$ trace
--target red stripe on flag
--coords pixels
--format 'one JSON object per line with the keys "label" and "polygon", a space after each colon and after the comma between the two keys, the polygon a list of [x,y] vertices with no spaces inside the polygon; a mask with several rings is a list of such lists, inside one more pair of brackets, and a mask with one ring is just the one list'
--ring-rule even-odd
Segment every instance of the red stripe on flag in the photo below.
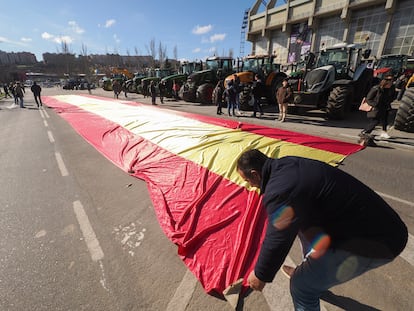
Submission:
{"label": "red stripe on flag", "polygon": [[[223,290],[240,278],[247,280],[248,273],[252,270],[259,251],[266,227],[266,214],[260,207],[260,198],[255,191],[249,191],[195,163],[170,152],[147,140],[134,134],[117,124],[97,115],[50,97],[45,97],[44,102],[50,106],[72,125],[75,130],[111,161],[125,171],[134,170],[133,175],[146,181],[158,220],[164,232],[178,247],[178,252],[185,263],[200,281],[204,289],[210,294],[221,295]],[[200,117],[194,114],[178,113],[202,121],[233,128],[238,122],[207,117]],[[245,129],[265,134],[278,132],[285,133],[287,139],[295,139],[293,133],[251,125],[243,125]],[[311,136],[302,135],[307,142],[312,143]],[[350,148],[346,153],[350,153],[354,149]]]}

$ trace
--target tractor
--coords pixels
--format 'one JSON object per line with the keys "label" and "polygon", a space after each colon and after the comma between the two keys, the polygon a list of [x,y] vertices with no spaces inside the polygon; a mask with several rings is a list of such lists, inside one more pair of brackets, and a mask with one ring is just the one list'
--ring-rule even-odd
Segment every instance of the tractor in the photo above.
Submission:
{"label": "tractor", "polygon": [[220,57],[214,56],[212,57],[208,57],[205,62],[205,69],[200,71],[196,71],[189,75],[186,82],[184,83],[179,92],[179,97],[188,102],[197,102],[203,104],[212,104],[212,96],[213,90],[220,79],[222,79],[229,74],[234,73],[233,66],[233,59],[230,57]]}
{"label": "tractor", "polygon": [[170,98],[174,97],[173,86],[174,81],[179,84],[180,87],[186,82],[189,75],[194,72],[202,70],[203,66],[202,62],[191,62],[185,61],[180,64],[180,67],[177,73],[170,75],[167,76],[161,79],[161,84],[162,82],[165,86],[165,97]]}
{"label": "tractor", "polygon": [[409,79],[405,88],[405,91],[401,99],[396,115],[394,122],[394,127],[398,130],[407,132],[414,133],[414,74]]}
{"label": "tractor", "polygon": [[404,74],[408,79],[414,72],[414,58],[407,55],[401,54],[387,54],[389,55],[384,55],[379,59],[377,64],[375,65],[374,76],[378,82],[382,77],[386,75],[391,74],[396,78]]}
{"label": "tractor", "polygon": [[291,111],[319,109],[325,110],[327,118],[334,119],[343,119],[348,111],[358,106],[362,99],[368,92],[372,86],[373,80],[373,70],[362,61],[370,56],[371,50],[363,49],[361,45],[340,43],[320,51],[314,68],[305,74],[303,79],[295,79],[289,80],[294,93],[294,101],[288,105]]}
{"label": "tractor", "polygon": [[240,106],[241,110],[251,110],[253,105],[253,100],[252,89],[255,75],[258,74],[262,79],[263,83],[265,86],[262,91],[261,97],[266,99],[267,104],[276,104],[276,94],[277,88],[281,86],[283,79],[287,77],[285,73],[280,72],[280,64],[273,63],[275,58],[273,55],[252,55],[238,60],[237,65],[238,71],[236,74],[230,75],[225,79],[224,83],[225,87],[229,81],[234,79],[234,75],[238,76],[240,80]]}

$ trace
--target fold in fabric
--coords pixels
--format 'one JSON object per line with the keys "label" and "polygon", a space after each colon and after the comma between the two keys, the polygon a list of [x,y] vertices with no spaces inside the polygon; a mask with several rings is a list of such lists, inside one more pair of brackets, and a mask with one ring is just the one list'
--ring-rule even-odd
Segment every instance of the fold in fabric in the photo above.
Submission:
{"label": "fold in fabric", "polygon": [[63,118],[86,140],[112,162],[126,172],[146,182],[158,221],[164,233],[178,248],[178,254],[209,294],[221,297],[224,290],[241,278],[246,279],[256,260],[266,227],[266,214],[260,207],[261,201],[257,189],[249,187],[236,173],[236,160],[243,151],[256,148],[272,157],[294,155],[313,158],[336,166],[348,155],[361,150],[361,146],[303,134],[234,121],[169,110],[142,104],[112,100],[91,96],[64,95],[44,98],[44,103],[53,109]]}

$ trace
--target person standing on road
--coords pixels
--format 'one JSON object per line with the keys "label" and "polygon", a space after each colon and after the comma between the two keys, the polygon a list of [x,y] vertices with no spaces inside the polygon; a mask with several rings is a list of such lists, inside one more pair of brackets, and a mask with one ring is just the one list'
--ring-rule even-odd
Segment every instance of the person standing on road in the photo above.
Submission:
{"label": "person standing on road", "polygon": [[7,83],[4,83],[3,85],[3,89],[5,94],[5,98],[10,97],[11,97],[10,92],[9,94],[9,89]]}
{"label": "person standing on road", "polygon": [[287,116],[288,104],[292,101],[293,97],[293,93],[291,88],[288,82],[287,78],[282,81],[282,86],[278,88],[276,93],[276,97],[278,104],[279,110],[279,114],[278,121],[283,122],[285,122],[286,114]]}
{"label": "person standing on road", "polygon": [[233,77],[233,86],[236,93],[235,104],[235,109],[236,113],[240,116],[241,115],[240,106],[240,98],[241,86],[240,77],[236,74],[234,74]]}
{"label": "person standing on road", "polygon": [[34,98],[38,108],[41,106],[42,106],[41,93],[41,87],[36,83],[38,82],[33,82],[33,85],[31,86],[31,90],[34,96]]}
{"label": "person standing on road", "polygon": [[152,105],[156,105],[156,89],[154,81],[152,80],[150,83],[150,84],[148,88],[149,93],[151,97],[152,103]]}
{"label": "person standing on road", "polygon": [[19,102],[20,108],[25,108],[24,103],[24,99],[23,101],[25,91],[23,87],[21,85],[19,81],[16,82],[15,90],[16,98],[17,98]]}
{"label": "person standing on road", "polygon": [[320,298],[323,293],[333,286],[344,283],[368,271],[386,264],[396,258],[405,248],[408,238],[408,229],[395,211],[374,191],[352,176],[323,162],[299,157],[289,156],[273,160],[255,148],[243,153],[237,161],[237,170],[241,177],[253,187],[259,188],[268,217],[267,229],[255,267],[248,277],[248,284],[252,289],[261,291],[267,282],[271,282],[287,256],[297,235],[301,240],[304,259],[296,268],[283,265],[282,270],[290,279],[290,290],[295,310],[320,311]]}
{"label": "person standing on road", "polygon": [[263,93],[263,89],[264,87],[261,79],[259,75],[257,73],[254,78],[252,93],[254,99],[253,108],[253,112],[252,117],[256,117],[257,112],[259,112],[261,118],[263,115],[263,110],[261,104],[261,97]]}
{"label": "person standing on road", "polygon": [[172,89],[173,90],[174,98],[175,100],[179,100],[179,95],[180,85],[175,81],[177,80],[173,80],[173,84]]}
{"label": "person standing on road", "polygon": [[216,85],[215,89],[213,90],[212,99],[213,97],[213,102],[217,107],[217,115],[221,115],[222,114],[223,98],[223,90],[224,86],[223,84],[223,80],[219,80]]}
{"label": "person standing on road", "polygon": [[119,81],[118,80],[114,80],[112,86],[114,94],[114,98],[118,99],[119,95],[121,91],[121,85]]}
{"label": "person standing on road", "polygon": [[165,103],[164,102],[164,98],[166,87],[165,81],[160,81],[158,84],[159,91],[159,95],[161,104]]}
{"label": "person standing on road", "polygon": [[395,88],[393,84],[393,75],[387,75],[381,80],[380,84],[375,86],[371,88],[366,97],[366,100],[369,105],[372,106],[372,110],[367,113],[367,117],[369,121],[365,128],[361,132],[359,136],[362,138],[371,137],[371,133],[380,122],[382,125],[382,131],[380,135],[381,138],[391,138],[387,132],[388,118],[389,111],[392,109],[391,106],[392,101],[395,99]]}
{"label": "person standing on road", "polygon": [[223,100],[225,100],[227,104],[228,111],[228,115],[231,116],[235,116],[236,102],[236,97],[237,93],[235,89],[234,88],[234,84],[233,80],[230,80],[227,85],[227,88],[224,90],[223,95]]}

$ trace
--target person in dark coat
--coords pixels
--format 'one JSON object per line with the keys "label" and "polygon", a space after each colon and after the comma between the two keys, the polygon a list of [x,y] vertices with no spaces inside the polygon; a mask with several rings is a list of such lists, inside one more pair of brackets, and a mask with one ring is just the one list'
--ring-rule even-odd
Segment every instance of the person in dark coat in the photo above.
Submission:
{"label": "person in dark coat", "polygon": [[150,83],[149,88],[148,86],[148,91],[151,97],[152,105],[156,105],[156,89],[154,81],[152,80]]}
{"label": "person in dark coat", "polygon": [[264,92],[264,86],[260,76],[257,73],[254,78],[254,80],[252,90],[252,94],[254,99],[253,108],[253,112],[252,117],[256,117],[257,112],[259,112],[261,118],[263,115],[263,110],[261,104],[261,98]]}
{"label": "person in dark coat", "polygon": [[223,100],[223,93],[224,89],[223,80],[219,80],[216,85],[215,89],[213,90],[212,99],[213,97],[213,102],[217,107],[217,115],[221,115],[222,114]]}
{"label": "person in dark coat", "polygon": [[391,110],[391,102],[395,99],[396,95],[395,88],[393,84],[393,75],[387,75],[381,80],[380,84],[375,86],[371,88],[366,97],[366,100],[369,105],[373,107],[371,111],[367,112],[368,123],[364,129],[360,134],[361,137],[370,136],[371,133],[380,122],[382,125],[382,131],[380,135],[381,138],[391,138],[387,132],[388,118],[389,111]]}
{"label": "person in dark coat", "polygon": [[235,89],[233,80],[230,80],[228,83],[226,88],[223,93],[223,100],[225,100],[227,104],[228,114],[230,116],[235,116],[236,102],[237,91]]}
{"label": "person in dark coat", "polygon": [[38,108],[41,106],[42,106],[41,93],[41,89],[40,85],[37,84],[37,82],[33,82],[33,85],[31,86],[31,90],[34,96],[34,98]]}
{"label": "person in dark coat", "polygon": [[[290,278],[290,289],[295,310],[320,310],[319,299],[323,292],[334,286],[348,281],[370,270],[389,263],[399,255],[405,247],[408,239],[407,227],[396,212],[377,193],[355,178],[341,170],[319,161],[298,157],[290,156],[274,159],[268,157],[256,148],[242,153],[237,162],[237,170],[241,177],[253,187],[259,188],[262,196],[262,203],[267,212],[268,218],[267,230],[254,269],[248,277],[248,283],[253,290],[262,290],[267,282],[271,282],[280,267]],[[297,267],[282,266],[297,235],[301,240],[304,259]]]}
{"label": "person in dark coat", "polygon": [[276,98],[278,103],[279,111],[278,121],[283,122],[285,121],[287,113],[288,108],[288,104],[293,101],[293,93],[288,81],[288,79],[287,78],[282,81],[282,86],[278,88],[276,94]]}

